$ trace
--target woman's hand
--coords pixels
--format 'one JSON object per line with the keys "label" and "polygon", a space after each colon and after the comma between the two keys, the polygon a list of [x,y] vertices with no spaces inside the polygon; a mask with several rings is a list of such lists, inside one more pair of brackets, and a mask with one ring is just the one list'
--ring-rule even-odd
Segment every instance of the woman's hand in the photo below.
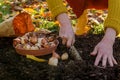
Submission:
{"label": "woman's hand", "polygon": [[116,65],[117,63],[114,57],[113,56],[113,46],[115,39],[116,33],[114,29],[110,28],[109,27],[106,31],[106,32],[103,38],[95,47],[92,53],[90,54],[93,55],[97,55],[94,65],[97,66],[98,66],[99,63],[102,59],[102,66],[106,67],[107,61],[111,67],[113,67],[115,63]]}
{"label": "woman's hand", "polygon": [[67,14],[65,13],[63,13],[59,15],[58,14],[57,19],[60,23],[60,28],[59,35],[62,39],[62,43],[67,45],[67,47],[69,47],[74,44],[75,40],[74,32],[73,31],[72,26]]}

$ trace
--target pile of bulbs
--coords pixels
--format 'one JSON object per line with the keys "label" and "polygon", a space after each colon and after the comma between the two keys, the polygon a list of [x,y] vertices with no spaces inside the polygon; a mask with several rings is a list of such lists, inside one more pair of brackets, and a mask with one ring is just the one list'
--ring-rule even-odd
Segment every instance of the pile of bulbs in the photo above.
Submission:
{"label": "pile of bulbs", "polygon": [[[18,49],[31,50],[38,50],[51,47],[55,47],[56,45],[56,37],[54,35],[50,35],[48,31],[43,31],[45,30],[42,31],[38,32],[40,31],[34,32],[29,32],[24,35],[20,37],[15,38],[13,41],[14,47]],[[66,60],[68,59],[68,53],[63,53],[60,58],[59,54],[54,51],[52,53],[52,57],[49,59],[48,64],[53,66],[57,66],[58,64],[58,63],[59,60],[57,59]]]}
{"label": "pile of bulbs", "polygon": [[13,41],[14,46],[19,49],[32,50],[37,50],[45,48],[53,47],[56,46],[55,39],[55,37],[50,35],[42,34],[44,33],[34,32],[29,32],[27,33],[23,36],[22,37],[18,37],[15,39]]}

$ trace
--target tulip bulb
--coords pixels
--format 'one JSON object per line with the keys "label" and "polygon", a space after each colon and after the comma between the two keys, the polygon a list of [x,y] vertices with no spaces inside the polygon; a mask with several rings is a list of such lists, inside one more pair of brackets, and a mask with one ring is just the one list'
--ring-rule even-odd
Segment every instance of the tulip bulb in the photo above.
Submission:
{"label": "tulip bulb", "polygon": [[13,40],[13,43],[15,46],[21,43],[21,42],[20,38],[17,38]]}
{"label": "tulip bulb", "polygon": [[68,57],[68,53],[63,53],[61,57],[62,60],[67,60],[69,56]]}
{"label": "tulip bulb", "polygon": [[51,57],[49,60],[48,64],[52,66],[57,66],[58,64],[58,58],[54,57]]}
{"label": "tulip bulb", "polygon": [[21,44],[25,44],[25,38],[23,37],[21,37]]}
{"label": "tulip bulb", "polygon": [[34,36],[30,38],[30,42],[33,44],[36,44],[38,40],[37,36]]}
{"label": "tulip bulb", "polygon": [[39,50],[39,47],[37,46],[33,46],[29,49],[34,50]]}
{"label": "tulip bulb", "polygon": [[30,50],[31,46],[29,44],[26,44],[22,47],[25,48],[23,49]]}

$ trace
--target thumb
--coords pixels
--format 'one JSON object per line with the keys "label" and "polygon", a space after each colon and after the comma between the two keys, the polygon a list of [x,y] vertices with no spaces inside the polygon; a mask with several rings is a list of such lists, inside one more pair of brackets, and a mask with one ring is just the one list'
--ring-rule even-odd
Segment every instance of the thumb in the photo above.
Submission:
{"label": "thumb", "polygon": [[63,37],[62,39],[62,43],[64,46],[67,42],[67,38]]}
{"label": "thumb", "polygon": [[89,53],[94,56],[95,55],[97,54],[98,48],[97,46],[96,46],[93,51],[94,52]]}
{"label": "thumb", "polygon": [[69,38],[67,42],[67,47],[70,47],[72,44],[72,38]]}

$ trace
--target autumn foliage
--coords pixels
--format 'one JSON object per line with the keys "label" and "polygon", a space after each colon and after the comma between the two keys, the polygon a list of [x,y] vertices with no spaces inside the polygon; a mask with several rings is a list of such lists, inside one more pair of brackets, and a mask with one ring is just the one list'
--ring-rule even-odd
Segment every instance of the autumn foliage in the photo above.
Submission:
{"label": "autumn foliage", "polygon": [[23,35],[27,32],[29,32],[34,31],[34,27],[32,22],[31,17],[28,13],[24,12],[23,12],[19,14],[14,18],[13,23],[13,25],[15,32],[16,35]]}

